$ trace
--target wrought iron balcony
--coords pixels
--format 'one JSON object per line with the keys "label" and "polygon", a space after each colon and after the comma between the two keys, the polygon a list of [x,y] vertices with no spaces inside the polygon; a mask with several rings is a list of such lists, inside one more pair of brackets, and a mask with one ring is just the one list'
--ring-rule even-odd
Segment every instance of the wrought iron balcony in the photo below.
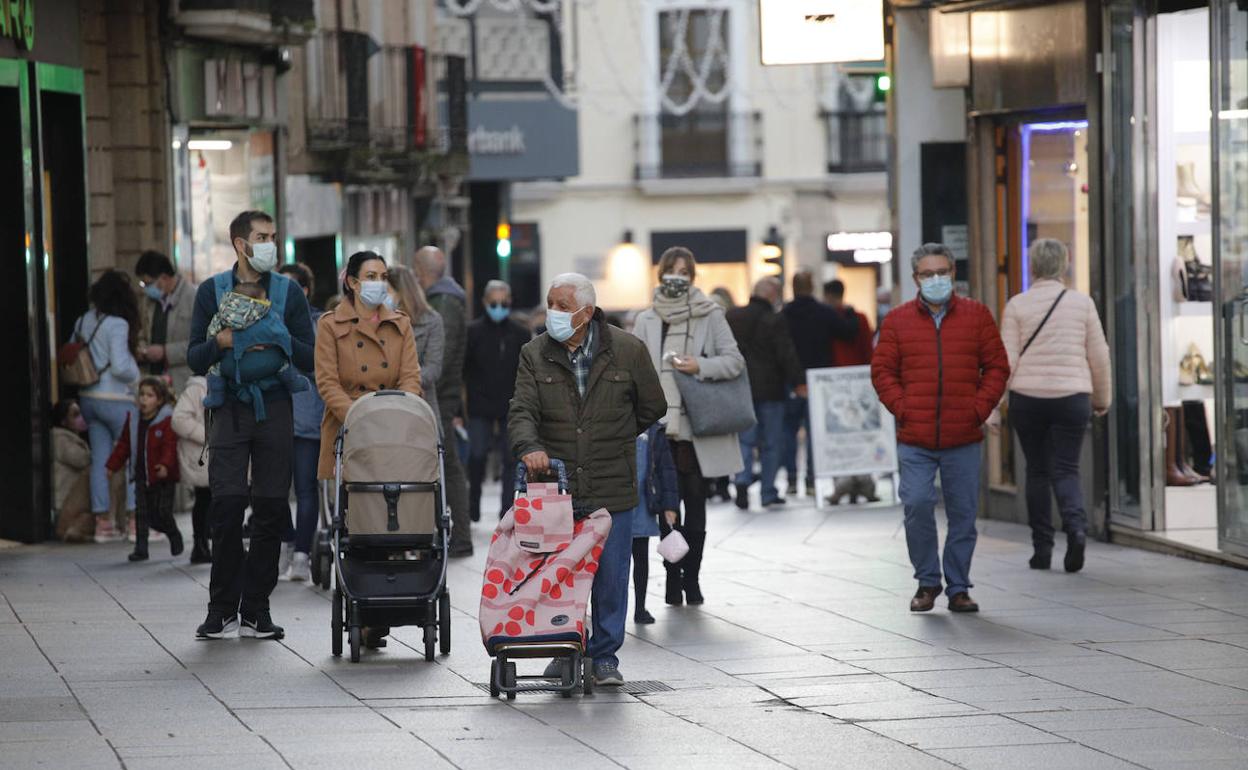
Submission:
{"label": "wrought iron balcony", "polygon": [[827,172],[832,173],[854,173],[887,171],[888,162],[888,143],[886,114],[882,111],[862,112],[825,112],[821,114],[825,122],[827,139]]}
{"label": "wrought iron balcony", "polygon": [[635,160],[634,177],[639,180],[687,178],[760,177],[762,173],[763,141],[761,112],[733,113],[725,112],[694,112],[681,116],[670,114],[643,114],[634,116],[635,142]]}

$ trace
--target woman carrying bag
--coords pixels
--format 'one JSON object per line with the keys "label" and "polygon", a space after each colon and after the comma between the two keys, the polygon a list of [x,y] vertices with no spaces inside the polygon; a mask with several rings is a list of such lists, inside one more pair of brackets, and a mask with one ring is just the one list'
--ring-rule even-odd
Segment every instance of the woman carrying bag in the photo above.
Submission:
{"label": "woman carrying bag", "polygon": [[[704,603],[699,578],[706,537],[706,478],[728,477],[742,470],[742,460],[736,431],[696,436],[691,415],[700,419],[707,415],[698,412],[699,404],[687,405],[682,397],[682,389],[734,386],[742,377],[746,366],[721,306],[693,285],[697,263],[691,251],[683,247],[673,247],[662,253],[659,263],[660,284],[655,290],[652,306],[638,314],[633,332],[645,343],[660,378],[669,407],[665,421],[684,511],[676,526],[689,544],[689,553],[676,564],[664,562],[667,573],[665,600],[671,605]],[[752,403],[746,395],[738,416],[742,425],[753,421]],[[665,519],[659,522],[663,536],[672,529]]]}
{"label": "woman carrying bag", "polygon": [[1010,420],[1019,438],[1027,464],[1026,498],[1035,551],[1029,563],[1032,569],[1049,569],[1054,542],[1051,501],[1055,493],[1068,544],[1063,563],[1067,572],[1077,572],[1083,567],[1087,524],[1079,466],[1083,441],[1091,415],[1105,415],[1111,403],[1111,364],[1108,346],[1094,302],[1086,295],[1067,288],[1063,283],[1070,259],[1065,245],[1053,239],[1038,239],[1031,244],[1028,254],[1032,284],[1027,291],[1010,299],[1002,317],[1001,335],[1009,357],[1011,378],[1007,387]]}

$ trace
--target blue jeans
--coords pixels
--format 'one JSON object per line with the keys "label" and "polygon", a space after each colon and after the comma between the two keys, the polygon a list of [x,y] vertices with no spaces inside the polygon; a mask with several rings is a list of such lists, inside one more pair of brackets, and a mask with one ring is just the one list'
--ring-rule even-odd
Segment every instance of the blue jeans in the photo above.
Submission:
{"label": "blue jeans", "polygon": [[758,424],[739,435],[739,440],[744,468],[734,479],[735,484],[748,486],[753,481],[754,451],[756,446],[761,464],[761,501],[765,505],[780,498],[774,481],[780,466],[784,431],[786,401],[754,401],[754,408]]}
{"label": "blue jeans", "polygon": [[809,426],[808,399],[794,396],[785,401],[784,430],[783,466],[786,470],[789,484],[796,487],[799,479],[797,457],[797,434],[801,428],[806,427],[806,463],[805,476],[807,483],[813,485],[814,479],[813,454],[813,444]]}
{"label": "blue jeans", "polygon": [[597,664],[608,662],[618,665],[619,660],[616,654],[624,642],[632,548],[631,511],[612,512],[612,528],[605,542],[591,590],[592,629],[586,654]]}
{"label": "blue jeans", "polygon": [[976,443],[952,449],[934,450],[901,444],[897,447],[900,470],[899,495],[904,507],[904,518],[908,551],[919,586],[940,587],[942,562],[938,554],[938,535],[935,517],[936,498],[935,477],[939,470],[948,524],[943,557],[943,570],[947,595],[951,597],[972,588],[969,574],[977,533],[975,523],[978,505],[981,461],[981,444]]}
{"label": "blue jeans", "polygon": [[[90,492],[92,512],[98,515],[108,513],[110,509],[110,495],[106,463],[122,433],[128,416],[137,411],[135,405],[129,401],[95,398],[85,396],[80,398],[80,408],[88,426],[88,434],[91,457],[90,479]],[[133,479],[127,481],[127,510],[135,510],[135,493]]]}
{"label": "blue jeans", "polygon": [[297,501],[295,523],[293,527],[289,528],[282,540],[285,543],[295,542],[295,551],[306,554],[310,553],[319,518],[319,485],[316,477],[320,450],[320,440],[295,436],[294,441],[292,463],[293,484]]}

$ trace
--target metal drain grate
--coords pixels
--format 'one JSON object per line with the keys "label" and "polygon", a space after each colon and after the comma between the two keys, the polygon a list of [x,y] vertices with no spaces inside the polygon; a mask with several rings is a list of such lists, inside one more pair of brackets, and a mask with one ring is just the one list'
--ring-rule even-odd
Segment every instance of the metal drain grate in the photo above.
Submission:
{"label": "metal drain grate", "polygon": [[[639,695],[662,692],[675,691],[672,687],[661,681],[653,680],[638,680],[636,681],[627,681],[622,687],[602,688],[603,692],[614,691],[632,695]],[[487,693],[491,690],[489,683],[474,683],[476,687]],[[557,694],[557,690],[536,690],[529,692]]]}

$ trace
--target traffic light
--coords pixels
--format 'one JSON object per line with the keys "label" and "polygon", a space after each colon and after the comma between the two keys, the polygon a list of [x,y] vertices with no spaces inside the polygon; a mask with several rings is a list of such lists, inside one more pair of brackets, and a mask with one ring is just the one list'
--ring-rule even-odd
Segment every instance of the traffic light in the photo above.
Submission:
{"label": "traffic light", "polygon": [[496,234],[497,240],[496,249],[496,253],[500,260],[506,260],[510,258],[512,250],[511,243],[511,228],[509,223],[504,222],[497,225]]}
{"label": "traffic light", "polygon": [[873,101],[877,103],[885,102],[892,85],[891,76],[886,72],[876,74],[873,95]]}
{"label": "traffic light", "polygon": [[776,266],[776,277],[784,284],[784,267],[783,240],[776,227],[772,225],[769,229],[760,249],[760,253],[765,263]]}

